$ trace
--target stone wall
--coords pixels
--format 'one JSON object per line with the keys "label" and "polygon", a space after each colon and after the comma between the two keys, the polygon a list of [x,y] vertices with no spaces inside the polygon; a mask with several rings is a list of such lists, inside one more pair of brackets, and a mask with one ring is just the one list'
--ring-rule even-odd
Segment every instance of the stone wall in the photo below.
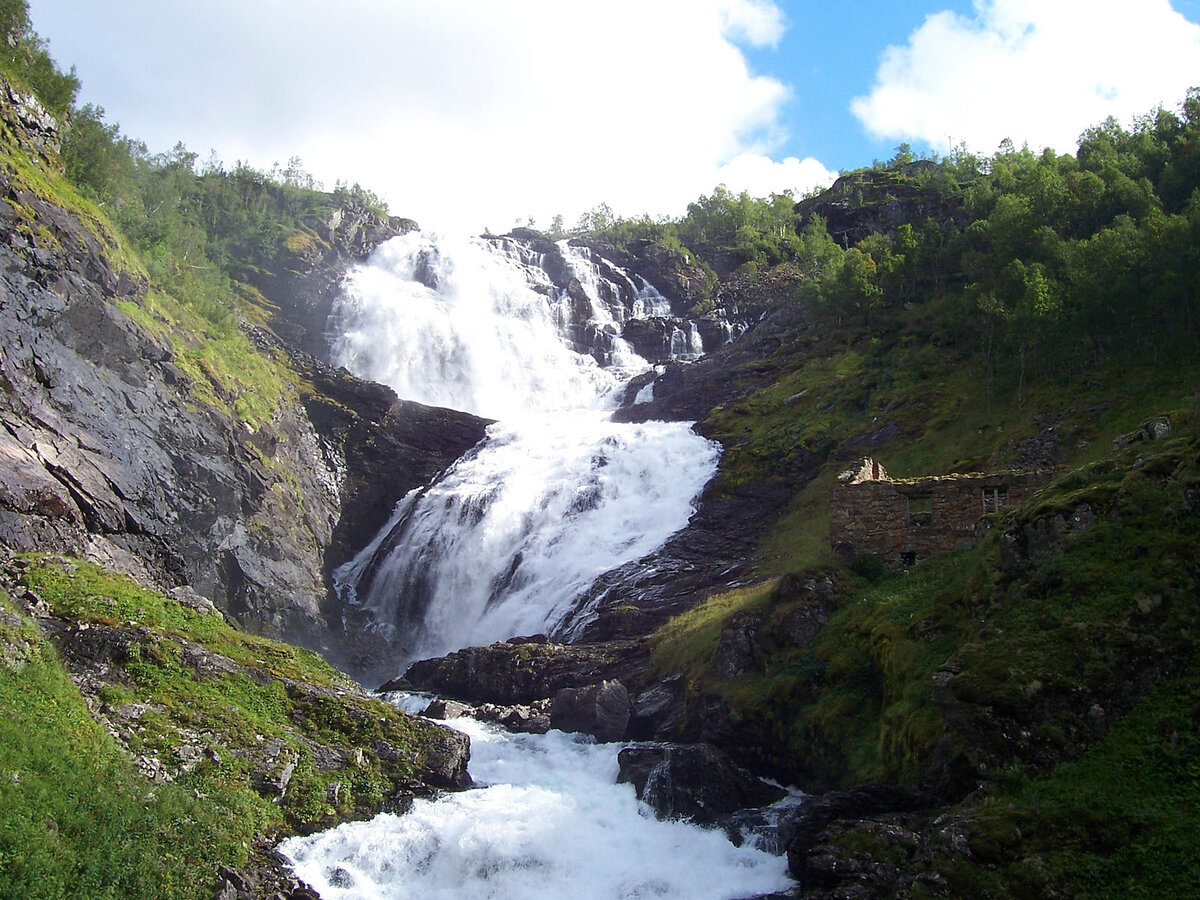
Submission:
{"label": "stone wall", "polygon": [[832,547],[845,552],[870,552],[880,555],[889,566],[907,565],[932,555],[974,546],[987,526],[986,516],[1026,499],[1050,477],[1048,472],[1008,472],[968,475],[951,475],[899,480],[891,479],[880,465],[869,459],[864,459],[841,475],[831,497],[830,532]]}

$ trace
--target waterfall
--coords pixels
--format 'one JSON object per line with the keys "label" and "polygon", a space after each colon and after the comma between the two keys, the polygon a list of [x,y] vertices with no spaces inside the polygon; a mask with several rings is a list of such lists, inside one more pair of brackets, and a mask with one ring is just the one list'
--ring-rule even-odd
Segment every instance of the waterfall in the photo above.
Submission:
{"label": "waterfall", "polygon": [[[650,368],[618,335],[629,319],[669,312],[669,302],[648,283],[582,248],[563,242],[540,250],[510,239],[476,239],[454,243],[416,232],[388,242],[350,276],[335,315],[341,333],[334,346],[334,361],[367,378],[387,383],[403,397],[498,418],[483,443],[456,463],[438,482],[405,497],[376,539],[335,576],[342,598],[368,611],[379,630],[414,659],[529,632],[566,630],[578,597],[603,573],[654,551],[689,520],[696,496],[714,472],[719,449],[682,423],[617,424],[608,420],[628,378]],[[680,334],[681,353],[693,354],[699,337],[694,342]]]}
{"label": "waterfall", "polygon": [[[417,233],[390,241],[350,277],[337,313],[340,331],[335,360],[363,376],[386,382],[407,398],[466,409],[497,419],[484,440],[433,483],[404,497],[373,542],[335,575],[345,601],[361,606],[410,659],[534,631],[566,631],[588,586],[603,572],[648,555],[688,522],[696,496],[715,471],[719,448],[681,423],[616,424],[609,417],[629,378],[650,369],[619,336],[623,326],[636,317],[664,319],[670,305],[650,285],[579,246],[494,239],[450,243]],[[616,784],[618,746],[565,734],[511,735],[466,718],[450,723],[472,737],[470,771],[479,789],[414,803],[404,816],[386,815],[284,843],[280,848],[300,876],[327,898],[595,898],[657,897],[720,900],[782,890],[790,884],[782,858],[683,822],[656,821],[638,801],[630,784]],[[700,335],[677,327],[680,352],[698,353]],[[652,396],[652,382],[638,396]]]}

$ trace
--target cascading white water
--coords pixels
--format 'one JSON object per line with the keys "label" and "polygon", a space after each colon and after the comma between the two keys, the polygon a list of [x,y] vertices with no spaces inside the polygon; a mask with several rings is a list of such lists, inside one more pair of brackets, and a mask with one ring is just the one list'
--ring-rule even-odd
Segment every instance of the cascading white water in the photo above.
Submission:
{"label": "cascading white water", "polygon": [[[694,491],[712,475],[717,450],[676,425],[661,422],[616,426],[588,411],[572,411],[548,420],[525,421],[516,427],[501,423],[489,427],[487,444],[452,468],[440,481],[400,507],[386,538],[386,561],[378,566],[361,602],[411,652],[426,656],[515,635],[556,630],[571,610],[575,601],[601,573],[653,551],[689,519]],[[365,567],[377,560],[378,548],[372,545],[341,577],[351,584]]]}
{"label": "cascading white water", "polygon": [[721,900],[782,890],[790,885],[784,861],[746,844],[737,848],[720,832],[643,815],[631,784],[616,784],[618,745],[598,745],[556,732],[545,735],[512,735],[466,718],[452,723],[472,737],[472,778],[492,786],[431,801],[417,800],[409,813],[345,825],[320,835],[288,840],[279,849],[292,860],[296,873],[330,900],[482,900],[486,898],[575,898],[579,900],[617,900],[621,898],[677,898],[681,900]]}
{"label": "cascading white water", "polygon": [[[499,417],[484,443],[458,462],[435,484],[404,499],[384,532],[336,577],[345,598],[368,610],[381,631],[399,642],[409,658],[441,654],[460,647],[563,626],[578,597],[604,572],[651,552],[687,523],[697,494],[714,472],[719,449],[680,423],[617,424],[607,420],[621,384],[649,366],[625,345],[610,327],[631,315],[663,310],[666,301],[651,287],[609,280],[585,251],[562,244],[558,250],[591,302],[586,322],[579,322],[578,298],[553,284],[540,256],[513,242],[479,239],[451,245],[419,233],[385,243],[368,265],[353,272],[337,315],[345,332],[335,346],[335,361],[366,377],[389,384],[403,397]],[[617,364],[602,369],[593,356],[570,350],[568,329],[610,330],[606,356]]]}
{"label": "cascading white water", "polygon": [[657,289],[640,277],[623,272],[610,266],[601,267],[595,260],[590,250],[561,241],[558,246],[568,265],[588,295],[599,300],[603,306],[597,312],[609,321],[623,324],[631,319],[667,316],[671,314],[670,302]]}
{"label": "cascading white water", "polygon": [[[630,316],[662,313],[666,301],[621,272],[616,282],[584,252],[560,244],[558,254],[582,287],[590,308],[583,310],[579,290],[556,287],[540,254],[514,242],[476,240],[452,246],[412,234],[381,247],[370,264],[353,273],[339,313],[344,329],[335,360],[362,375],[389,383],[404,397],[499,417],[485,440],[434,483],[405,497],[375,541],[337,575],[345,597],[371,610],[380,628],[407,644],[407,656],[429,655],[509,636],[558,628],[597,575],[651,552],[687,522],[699,491],[715,471],[718,448],[680,423],[615,424],[608,417],[625,379],[648,368],[615,334]],[[784,860],[685,823],[656,821],[627,785],[616,785],[618,745],[599,745],[561,733],[513,736],[467,719],[457,722],[472,738],[471,775],[486,787],[415,804],[403,817],[385,815],[280,845],[298,874],[328,899],[373,900],[576,897],[582,900],[649,897],[723,900],[784,889],[789,883]],[[596,342],[577,353],[581,335]]]}
{"label": "cascading white water", "polygon": [[[594,359],[571,351],[561,339],[559,323],[568,322],[568,296],[554,287],[547,274],[528,257],[507,244],[476,239],[454,243],[417,232],[390,240],[376,250],[369,264],[352,271],[333,317],[343,332],[334,342],[332,358],[358,375],[392,386],[402,398],[505,420],[572,408],[601,408],[605,397],[621,382],[620,374],[600,368]],[[637,357],[624,347],[628,364],[638,365]]]}

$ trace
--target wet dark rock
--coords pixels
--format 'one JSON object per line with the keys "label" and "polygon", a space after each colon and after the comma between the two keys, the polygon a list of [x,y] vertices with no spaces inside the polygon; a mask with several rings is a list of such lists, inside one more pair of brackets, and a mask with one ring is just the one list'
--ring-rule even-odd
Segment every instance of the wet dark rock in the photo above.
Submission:
{"label": "wet dark rock", "polygon": [[680,332],[686,332],[690,327],[689,321],[676,317],[654,317],[645,319],[633,319],[627,322],[621,331],[621,337],[631,345],[637,353],[649,362],[656,365],[671,361],[675,347],[674,342],[675,335]]}
{"label": "wet dark rock", "polygon": [[490,703],[508,706],[527,704],[551,698],[561,689],[586,687],[611,679],[634,684],[646,657],[645,647],[638,642],[625,641],[597,644],[576,645],[500,642],[484,647],[467,648],[441,657],[414,662],[405,673],[405,681],[416,689],[428,691],[470,703]]}
{"label": "wet dark rock", "polygon": [[246,865],[237,869],[226,866],[219,867],[214,887],[213,900],[319,900],[319,894],[298,880],[290,868],[290,864],[274,847],[274,842],[266,839],[259,839],[251,849],[250,858]]}
{"label": "wet dark rock", "polygon": [[629,728],[631,737],[637,740],[645,740],[669,737],[677,733],[683,723],[684,713],[682,705],[684,684],[682,675],[675,675],[651,685],[635,697]]}
{"label": "wet dark rock", "polygon": [[[340,605],[329,589],[328,572],[369,539],[404,492],[427,481],[480,439],[485,423],[474,417],[399,402],[390,390],[352,378],[286,345],[268,330],[246,326],[246,337],[266,351],[287,353],[302,385],[300,403],[283,403],[272,420],[254,429],[197,398],[194,386],[174,363],[171,345],[141,328],[116,306],[117,301],[140,305],[148,287],[141,276],[116,268],[109,248],[68,212],[13,184],[11,175],[0,175],[0,233],[19,238],[30,219],[57,243],[55,253],[44,252],[22,240],[0,241],[0,481],[0,544],[19,550],[46,550],[84,557],[164,590],[188,587],[183,603],[204,597],[247,628],[322,650],[348,667],[387,654],[356,632],[344,638]],[[332,291],[346,266],[403,225],[371,222],[362,210],[348,207],[323,227],[330,250],[308,273]],[[275,287],[280,329],[305,316],[304,272],[294,267]]]}
{"label": "wet dark rock", "polygon": [[578,732],[591,735],[601,742],[613,742],[625,737],[632,710],[632,705],[628,691],[620,681],[607,681],[581,688],[568,687],[560,689],[555,693],[550,709],[550,721],[553,728],[568,732]]}
{"label": "wet dark rock", "polygon": [[716,824],[725,816],[747,808],[767,805],[780,799],[787,793],[762,781],[734,764],[723,752],[708,744],[683,744],[658,743],[635,745],[622,749],[618,756],[620,771],[617,782],[633,784],[640,800],[652,807],[659,818],[681,818],[705,825]]}
{"label": "wet dark rock", "polygon": [[328,359],[333,307],[345,275],[350,266],[364,260],[376,246],[391,238],[417,229],[417,223],[407,219],[380,216],[356,201],[347,199],[323,218],[314,217],[305,223],[309,231],[308,240],[281,243],[275,259],[268,264],[248,268],[246,278],[278,308],[271,327],[290,343],[317,358]]}
{"label": "wet dark rock", "polygon": [[797,484],[780,479],[744,485],[726,497],[707,490],[701,497],[698,509],[686,527],[671,538],[655,553],[602,575],[577,602],[577,608],[591,610],[582,621],[576,620],[558,639],[594,641],[617,640],[644,636],[671,618],[718,591],[744,584],[751,572],[747,561],[756,552],[758,537],[792,497]]}
{"label": "wet dark rock", "polygon": [[595,258],[600,258],[630,271],[660,292],[671,303],[671,311],[674,316],[683,316],[694,306],[709,296],[709,277],[697,259],[690,254],[683,255],[646,240],[632,241],[627,250],[616,249],[599,240],[590,238],[578,238],[571,241],[572,245],[590,250]]}
{"label": "wet dark rock", "polygon": [[471,717],[500,725],[510,731],[520,733],[544,734],[551,729],[550,708],[551,700],[545,699],[526,704],[521,704],[509,706],[486,703],[469,709],[468,713]]}

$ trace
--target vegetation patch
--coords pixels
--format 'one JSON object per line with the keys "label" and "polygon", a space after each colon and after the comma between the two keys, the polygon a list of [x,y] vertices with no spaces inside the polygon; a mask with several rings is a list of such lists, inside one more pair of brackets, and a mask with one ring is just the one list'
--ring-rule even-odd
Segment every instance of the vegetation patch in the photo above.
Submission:
{"label": "vegetation patch", "polygon": [[218,865],[242,865],[256,836],[308,830],[376,812],[387,802],[403,802],[424,767],[445,751],[439,729],[369,697],[313,653],[241,633],[201,603],[196,610],[86,563],[55,558],[21,557],[10,567],[20,597],[48,606],[39,628],[9,599],[0,612],[0,732],[0,895],[31,897],[208,897]]}

